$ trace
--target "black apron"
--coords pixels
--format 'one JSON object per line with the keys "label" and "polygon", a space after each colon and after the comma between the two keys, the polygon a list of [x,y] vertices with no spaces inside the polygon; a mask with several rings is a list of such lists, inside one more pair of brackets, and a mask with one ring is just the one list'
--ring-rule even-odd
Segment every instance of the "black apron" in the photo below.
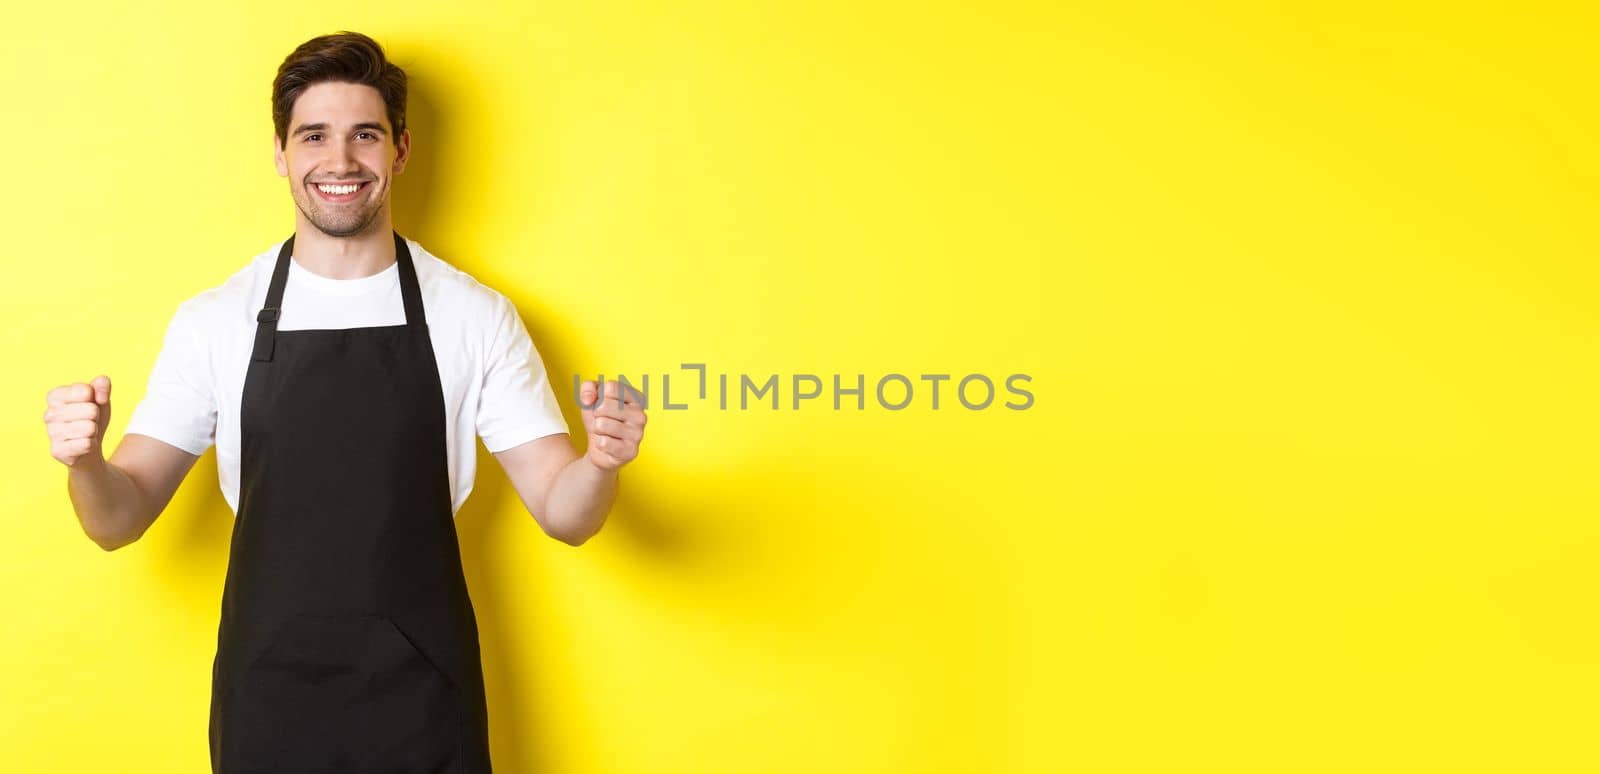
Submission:
{"label": "black apron", "polygon": [[393,235],[407,323],[366,328],[277,331],[277,323],[294,242],[291,235],[278,254],[242,393],[240,493],[221,608],[209,727],[213,771],[217,774],[490,774],[487,715],[476,623],[460,561],[448,474],[443,394],[414,266],[405,240]]}

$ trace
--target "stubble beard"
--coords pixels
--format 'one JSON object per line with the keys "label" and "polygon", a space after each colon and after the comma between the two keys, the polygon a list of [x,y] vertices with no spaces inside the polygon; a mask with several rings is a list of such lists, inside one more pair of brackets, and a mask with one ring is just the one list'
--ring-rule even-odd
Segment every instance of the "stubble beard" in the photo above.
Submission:
{"label": "stubble beard", "polygon": [[382,203],[373,201],[369,198],[363,208],[349,212],[331,212],[321,207],[315,193],[302,187],[300,196],[296,197],[299,209],[309,222],[324,234],[333,237],[342,238],[360,235],[369,230],[375,222],[382,208]]}

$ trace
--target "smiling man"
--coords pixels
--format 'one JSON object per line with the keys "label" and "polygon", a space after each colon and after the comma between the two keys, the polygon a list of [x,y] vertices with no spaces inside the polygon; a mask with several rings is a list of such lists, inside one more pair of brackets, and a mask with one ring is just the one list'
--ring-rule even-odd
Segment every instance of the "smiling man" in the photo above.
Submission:
{"label": "smiling man", "polygon": [[68,467],[68,493],[84,532],[107,551],[135,542],[159,516],[200,454],[215,443],[221,488],[235,515],[214,663],[210,726],[212,767],[215,772],[451,772],[489,773],[487,712],[474,612],[464,581],[453,517],[472,488],[477,437],[496,455],[524,504],[548,535],[577,546],[601,528],[615,494],[619,469],[637,456],[646,419],[638,394],[611,382],[583,384],[579,397],[589,447],[577,454],[541,360],[511,301],[393,231],[390,190],[409,159],[411,138],[405,123],[406,76],[370,37],[348,32],[308,40],[283,61],[273,85],[274,159],[295,203],[295,232],[224,281],[180,304],[123,439],[108,460],[100,447],[110,416],[111,381],[105,376],[49,390],[44,418],[54,457]]}

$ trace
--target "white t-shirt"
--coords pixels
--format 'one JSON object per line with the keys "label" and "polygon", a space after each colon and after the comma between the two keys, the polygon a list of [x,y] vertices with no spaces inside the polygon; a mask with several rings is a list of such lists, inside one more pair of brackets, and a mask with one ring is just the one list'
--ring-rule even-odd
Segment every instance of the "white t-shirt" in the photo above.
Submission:
{"label": "white t-shirt", "polygon": [[[407,240],[416,271],[445,401],[448,469],[456,512],[472,490],[476,465],[476,438],[481,436],[489,451],[498,452],[546,435],[569,432],[541,359],[513,303],[499,293]],[[180,304],[167,329],[163,346],[150,375],[147,393],[132,414],[124,432],[149,436],[196,455],[216,443],[220,487],[230,507],[237,513],[240,460],[240,410],[244,381],[252,355],[257,313],[263,305],[282,240],[216,287],[202,292]],[[375,275],[340,281],[316,275],[291,259],[278,330],[368,327],[406,323],[397,262]]]}

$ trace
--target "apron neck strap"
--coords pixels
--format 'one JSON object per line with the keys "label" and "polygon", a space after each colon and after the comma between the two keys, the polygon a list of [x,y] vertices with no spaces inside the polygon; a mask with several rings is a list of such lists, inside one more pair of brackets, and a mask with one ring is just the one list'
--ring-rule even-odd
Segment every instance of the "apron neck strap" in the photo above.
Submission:
{"label": "apron neck strap", "polygon": [[[257,320],[258,324],[252,360],[269,362],[272,358],[274,341],[294,245],[294,234],[281,244],[263,307],[258,311]],[[407,325],[413,327],[426,327],[426,323],[419,283],[407,242],[397,231],[393,231],[396,259]]]}
{"label": "apron neck strap", "polygon": [[407,323],[411,327],[426,328],[426,322],[419,282],[408,244],[396,230],[393,234],[395,245],[396,260],[399,265],[399,277]]}

